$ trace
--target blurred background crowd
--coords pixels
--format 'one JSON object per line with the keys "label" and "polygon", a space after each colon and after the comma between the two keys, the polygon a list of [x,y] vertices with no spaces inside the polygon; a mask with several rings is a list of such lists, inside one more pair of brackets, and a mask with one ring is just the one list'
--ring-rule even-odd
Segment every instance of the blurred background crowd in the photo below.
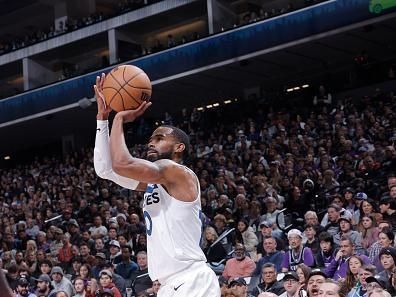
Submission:
{"label": "blurred background crowd", "polygon": [[[290,106],[286,102],[275,107],[264,101],[238,101],[222,108],[203,111],[184,109],[181,114],[164,114],[163,118],[150,122],[142,119],[130,128],[127,135],[131,153],[137,157],[145,157],[145,141],[155,127],[162,124],[176,125],[188,132],[192,144],[188,163],[200,179],[202,210],[204,214],[202,247],[212,268],[219,276],[219,282],[224,296],[268,296],[265,292],[283,296],[320,296],[318,284],[328,278],[338,282],[327,284],[339,288],[344,296],[366,296],[378,287],[395,294],[396,278],[396,253],[394,238],[396,229],[395,118],[396,95],[378,90],[362,98],[335,98],[322,87],[305,107]],[[20,296],[64,296],[155,296],[160,284],[147,275],[146,234],[142,210],[143,193],[123,189],[109,181],[98,178],[93,167],[93,148],[89,147],[65,156],[46,156],[0,170],[0,242],[1,264],[11,287],[19,292]]]}

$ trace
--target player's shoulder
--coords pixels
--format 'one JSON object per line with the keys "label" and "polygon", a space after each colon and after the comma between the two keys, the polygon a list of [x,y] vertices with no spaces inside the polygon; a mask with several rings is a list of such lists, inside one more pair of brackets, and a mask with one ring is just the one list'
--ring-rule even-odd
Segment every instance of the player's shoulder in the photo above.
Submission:
{"label": "player's shoulder", "polygon": [[156,165],[163,169],[173,169],[185,171],[192,171],[188,167],[182,164],[176,162],[170,159],[161,159],[154,162]]}
{"label": "player's shoulder", "polygon": [[186,175],[188,176],[195,177],[195,175],[191,169],[190,169],[186,166],[169,159],[163,159],[153,162],[158,166],[159,166],[161,171],[166,172],[166,174],[170,174],[174,175],[174,177],[182,175]]}

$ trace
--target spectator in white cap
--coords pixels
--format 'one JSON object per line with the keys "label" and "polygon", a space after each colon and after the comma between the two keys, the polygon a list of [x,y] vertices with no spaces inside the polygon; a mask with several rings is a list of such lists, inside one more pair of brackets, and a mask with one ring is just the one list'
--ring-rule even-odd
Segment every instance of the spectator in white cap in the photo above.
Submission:
{"label": "spectator in white cap", "polygon": [[293,271],[297,271],[297,265],[303,263],[309,267],[313,267],[315,263],[313,255],[311,249],[307,247],[303,247],[302,241],[303,237],[302,232],[297,229],[291,229],[287,235],[289,243],[290,250],[284,254],[282,263],[281,268],[282,266],[282,272]]}
{"label": "spectator in white cap", "polygon": [[110,253],[109,262],[113,264],[117,264],[121,262],[121,249],[119,241],[115,240],[111,240],[108,245],[109,247]]}

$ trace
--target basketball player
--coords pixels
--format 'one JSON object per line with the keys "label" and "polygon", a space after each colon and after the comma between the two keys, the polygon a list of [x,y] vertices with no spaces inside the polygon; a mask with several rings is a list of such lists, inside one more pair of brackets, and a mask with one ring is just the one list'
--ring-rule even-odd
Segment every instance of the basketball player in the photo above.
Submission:
{"label": "basketball player", "polygon": [[142,103],[138,109],[120,112],[115,115],[109,141],[107,120],[110,109],[105,106],[102,90],[104,74],[96,80],[94,87],[98,104],[97,129],[94,158],[96,171],[99,176],[112,180],[122,186],[135,190],[145,191],[143,209],[147,233],[148,271],[152,280],[159,280],[161,287],[158,293],[158,297],[220,297],[220,290],[217,279],[214,273],[206,264],[206,259],[199,245],[201,237],[201,222],[200,217],[201,211],[199,182],[195,174],[188,168],[182,164],[184,155],[189,151],[189,137],[180,129],[170,126],[161,126],[154,131],[148,142],[147,160],[132,157],[127,148],[124,137],[123,124],[133,121],[144,113],[151,104],[147,102]]}

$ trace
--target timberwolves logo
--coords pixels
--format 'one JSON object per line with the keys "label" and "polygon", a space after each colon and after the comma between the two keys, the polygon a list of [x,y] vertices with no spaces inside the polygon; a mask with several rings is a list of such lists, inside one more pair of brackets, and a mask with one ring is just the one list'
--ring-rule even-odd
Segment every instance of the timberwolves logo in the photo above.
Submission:
{"label": "timberwolves logo", "polygon": [[157,191],[158,187],[156,184],[149,184],[144,195],[144,200],[143,207],[145,207],[154,204],[159,203],[160,200],[158,190]]}

